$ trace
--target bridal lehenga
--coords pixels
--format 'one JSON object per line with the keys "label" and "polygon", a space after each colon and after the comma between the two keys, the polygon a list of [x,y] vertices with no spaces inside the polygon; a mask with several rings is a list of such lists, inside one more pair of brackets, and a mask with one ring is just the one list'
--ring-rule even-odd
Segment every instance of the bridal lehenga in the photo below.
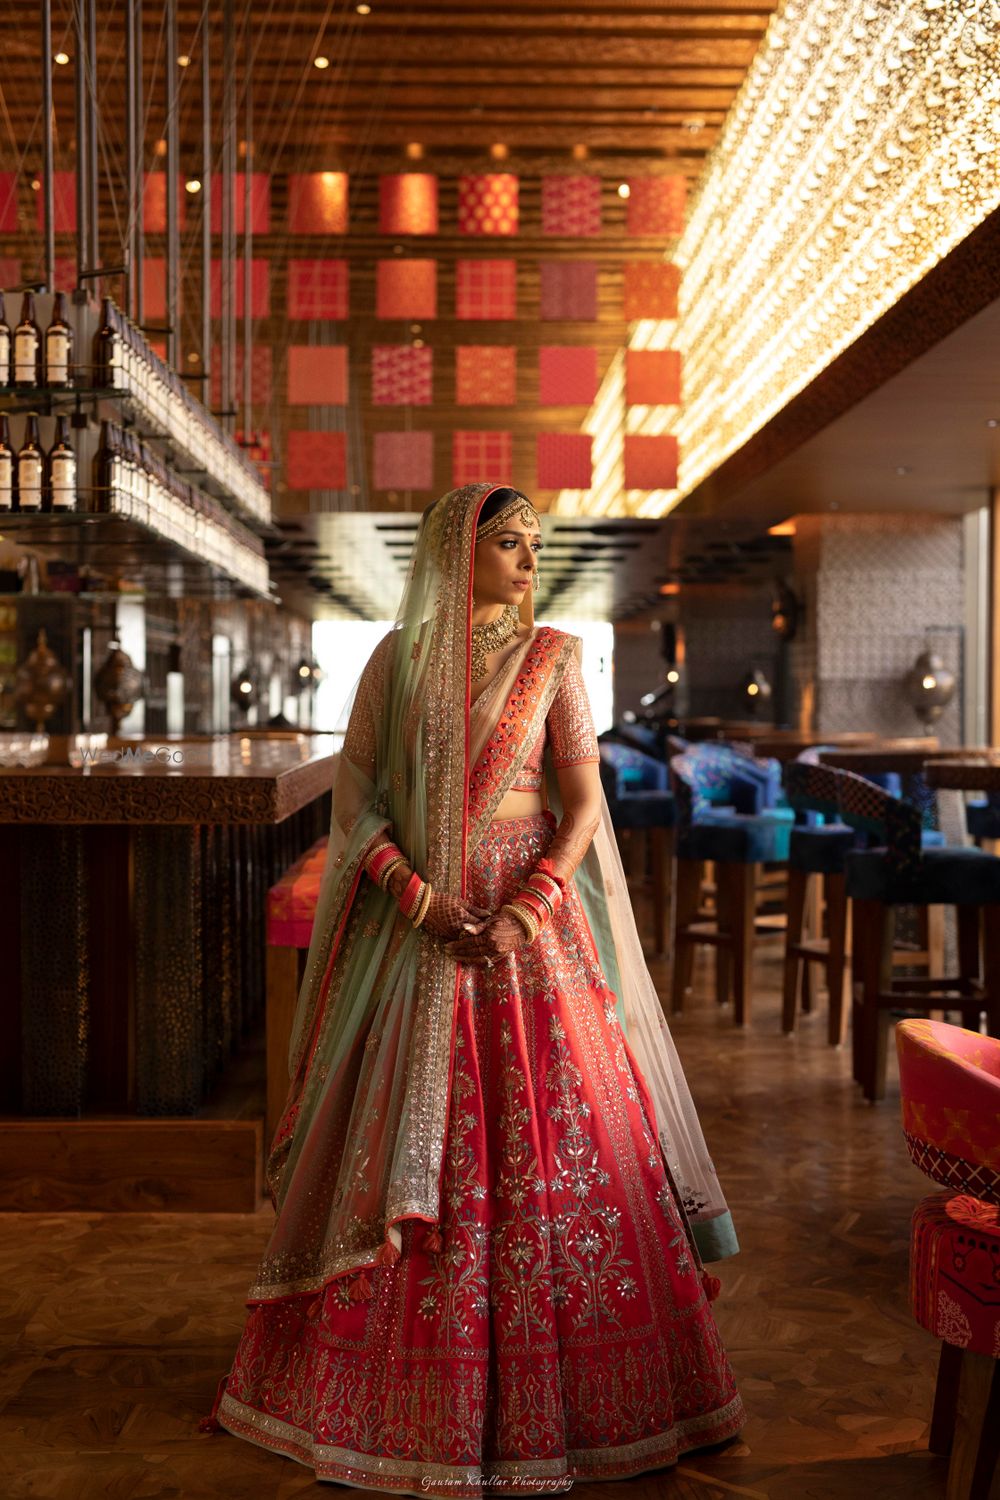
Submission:
{"label": "bridal lehenga", "polygon": [[[493,485],[456,489],[425,512],[398,619],[361,676],[338,769],[328,861],[290,1048],[290,1093],[266,1168],[277,1218],[248,1300],[248,1320],[212,1415],[223,1429],[310,1466],[318,1478],[388,1492],[461,1497],[567,1489],[575,1479],[616,1479],[673,1463],[682,1453],[732,1438],[745,1418],[709,1303],[717,1284],[702,1263],[736,1252],[733,1228],[639,944],[607,813],[555,914],[537,936],[491,968],[463,965],[403,917],[394,899],[365,873],[365,854],[386,828],[427,880],[493,912],[510,899],[550,846],[561,813],[556,770],[599,757],[573,636],[532,622],[530,598],[521,610],[531,628],[500,677],[470,705],[469,655],[472,563],[477,516]],[[546,812],[505,821],[493,817],[508,790],[544,785]]]}

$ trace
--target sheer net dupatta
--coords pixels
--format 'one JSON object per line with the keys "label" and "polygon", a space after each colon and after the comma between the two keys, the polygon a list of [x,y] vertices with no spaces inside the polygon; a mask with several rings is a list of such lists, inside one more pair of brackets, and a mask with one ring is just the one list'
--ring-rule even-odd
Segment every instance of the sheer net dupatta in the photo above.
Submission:
{"label": "sheer net dupatta", "polygon": [[396,625],[372,656],[359,683],[335,783],[330,849],[290,1045],[291,1092],[268,1159],[267,1178],[277,1210],[276,1224],[248,1299],[267,1300],[317,1288],[337,1276],[396,1257],[401,1238],[395,1222],[412,1216],[436,1223],[447,1110],[458,968],[446,952],[403,919],[393,898],[375,887],[363,871],[363,853],[386,824],[411,863],[437,890],[464,893],[468,780],[468,653],[472,555],[477,514],[493,484],[454,490],[424,513]]}

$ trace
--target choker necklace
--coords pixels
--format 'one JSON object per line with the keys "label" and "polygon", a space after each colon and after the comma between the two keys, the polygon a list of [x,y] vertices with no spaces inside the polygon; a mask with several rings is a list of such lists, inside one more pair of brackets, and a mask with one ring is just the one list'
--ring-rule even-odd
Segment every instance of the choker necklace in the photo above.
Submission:
{"label": "choker necklace", "polygon": [[472,626],[471,637],[471,676],[474,683],[486,675],[488,656],[504,647],[516,635],[520,622],[519,611],[517,605],[509,605],[498,618],[488,623]]}

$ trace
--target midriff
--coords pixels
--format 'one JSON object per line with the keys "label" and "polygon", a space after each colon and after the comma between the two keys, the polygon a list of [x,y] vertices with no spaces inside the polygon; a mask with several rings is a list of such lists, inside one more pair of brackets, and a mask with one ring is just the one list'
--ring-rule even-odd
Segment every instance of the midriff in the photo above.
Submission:
{"label": "midriff", "polygon": [[529,817],[543,811],[543,804],[541,794],[535,791],[524,791],[512,790],[505,795],[493,815],[493,821],[497,821]]}

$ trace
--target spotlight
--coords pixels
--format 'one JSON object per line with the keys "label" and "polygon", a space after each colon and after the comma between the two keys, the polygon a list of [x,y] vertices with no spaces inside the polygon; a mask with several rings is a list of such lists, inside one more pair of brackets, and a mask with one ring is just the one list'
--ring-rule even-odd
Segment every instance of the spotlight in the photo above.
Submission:
{"label": "spotlight", "polygon": [[182,68],[187,68],[191,63],[191,57],[187,54],[182,54],[178,56],[177,61],[178,66]]}
{"label": "spotlight", "polygon": [[313,64],[315,68],[322,71],[328,68],[330,64],[328,58],[322,54],[313,58]]}
{"label": "spotlight", "polygon": [[906,678],[906,685],[914,711],[926,729],[936,722],[955,695],[956,685],[955,677],[946,667],[941,657],[933,651],[927,650],[919,654]]}
{"label": "spotlight", "polygon": [[765,673],[758,667],[751,667],[743,681],[743,689],[749,710],[754,713],[760,705],[766,704],[770,700],[772,693],[772,687]]}
{"label": "spotlight", "polygon": [[628,199],[630,195],[630,187],[627,182],[623,182],[619,186],[617,190],[619,198]]}
{"label": "spotlight", "polygon": [[185,181],[185,188],[188,194],[195,195],[201,191],[202,184],[199,179],[192,178]]}
{"label": "spotlight", "polygon": [[54,62],[58,65],[63,66],[68,65],[70,59],[68,54],[63,51],[55,53]]}

